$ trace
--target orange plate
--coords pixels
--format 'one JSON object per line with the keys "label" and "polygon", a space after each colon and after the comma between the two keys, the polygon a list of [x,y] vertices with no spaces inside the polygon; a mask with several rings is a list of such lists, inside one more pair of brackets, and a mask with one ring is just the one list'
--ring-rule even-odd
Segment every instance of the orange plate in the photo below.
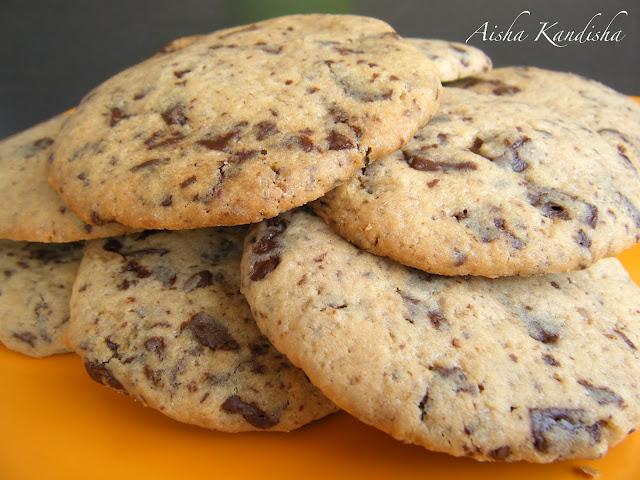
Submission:
{"label": "orange plate", "polygon": [[[600,473],[600,479],[625,480],[640,479],[640,432],[635,433],[600,460],[564,462],[549,465],[480,463],[425,451],[421,448],[403,444],[343,413],[337,414],[289,434],[267,433],[225,434],[181,424],[91,381],[85,373],[78,358],[72,355],[63,355],[45,359],[31,359],[0,347],[0,480],[86,479],[95,480],[223,478],[300,479],[380,478],[397,479],[411,478],[446,479],[489,479],[548,480],[590,478],[580,471],[580,467],[590,467]],[[640,244],[619,256],[635,280],[640,285]]]}

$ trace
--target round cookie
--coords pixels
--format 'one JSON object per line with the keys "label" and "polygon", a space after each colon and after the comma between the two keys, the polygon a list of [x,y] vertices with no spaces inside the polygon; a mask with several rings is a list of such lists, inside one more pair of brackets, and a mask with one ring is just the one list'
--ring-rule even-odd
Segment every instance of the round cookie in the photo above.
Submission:
{"label": "round cookie", "polygon": [[10,349],[34,357],[41,357],[69,351],[63,340],[64,334],[68,326],[71,289],[82,257],[82,244],[77,243],[57,244],[45,244],[0,240],[0,342]]}
{"label": "round cookie", "polygon": [[415,270],[357,249],[330,230],[320,219],[301,210],[255,226],[247,237],[242,264],[242,288],[262,332],[335,403],[361,420],[402,440],[441,452],[483,460],[547,462],[561,459],[598,457],[620,441],[640,423],[640,293],[616,259],[604,259],[585,271],[524,278],[439,277]]}
{"label": "round cookie", "polygon": [[532,102],[548,107],[574,122],[580,122],[613,145],[617,150],[620,157],[628,166],[631,174],[638,176],[640,167],[640,105],[628,97],[594,80],[570,73],[553,71],[532,67],[505,67],[455,83],[459,87],[494,96],[506,96],[517,101]]}
{"label": "round cookie", "polygon": [[70,113],[64,113],[22,132],[0,141],[0,201],[4,207],[0,210],[0,238],[5,239],[38,242],[67,242],[122,234],[129,230],[120,225],[114,224],[98,226],[83,222],[67,209],[58,195],[50,187],[47,182],[47,161],[51,153],[53,143]]}
{"label": "round cookie", "polygon": [[180,232],[147,232],[132,236],[89,242],[72,295],[69,341],[83,360],[88,373],[94,380],[121,391],[179,421],[228,432],[259,430],[290,431],[335,411],[335,407],[262,336],[239,289],[239,267],[244,230],[237,228],[199,230]]}
{"label": "round cookie", "polygon": [[49,180],[73,211],[86,220],[116,221],[133,227],[179,229],[255,222],[313,200],[352,176],[363,165],[399,148],[430,118],[437,108],[440,84],[436,68],[416,48],[403,41],[385,22],[364,17],[333,15],[300,15],[280,18],[205,35],[181,49],[152,58],[113,77],[85,97],[74,116],[65,123],[54,153]]}
{"label": "round cookie", "polygon": [[439,71],[441,82],[450,82],[482,73],[491,70],[492,66],[492,61],[483,51],[475,47],[462,43],[436,39],[409,38],[405,40],[412,44],[424,53],[428,59],[432,61]]}
{"label": "round cookie", "polygon": [[442,109],[434,119],[400,150],[374,163],[315,203],[314,208],[340,234],[362,248],[428,272],[447,275],[478,275],[490,277],[552,273],[584,268],[601,258],[616,254],[640,240],[640,179],[614,146],[594,131],[547,108],[504,96],[489,96],[454,88],[446,88],[442,97]]}

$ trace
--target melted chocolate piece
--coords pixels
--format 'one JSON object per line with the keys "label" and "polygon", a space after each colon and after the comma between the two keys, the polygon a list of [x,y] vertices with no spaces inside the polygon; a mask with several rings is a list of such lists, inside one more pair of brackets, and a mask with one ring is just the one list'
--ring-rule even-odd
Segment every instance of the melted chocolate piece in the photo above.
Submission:
{"label": "melted chocolate piece", "polygon": [[225,326],[219,323],[211,316],[203,312],[199,312],[191,317],[191,319],[182,325],[181,330],[188,329],[198,343],[213,350],[235,351],[239,350],[240,346],[236,340],[232,337]]}
{"label": "melted chocolate piece", "polygon": [[225,400],[221,407],[223,411],[234,414],[240,414],[245,420],[256,428],[265,429],[271,428],[279,422],[279,418],[268,414],[254,403],[244,401],[239,395],[232,395]]}

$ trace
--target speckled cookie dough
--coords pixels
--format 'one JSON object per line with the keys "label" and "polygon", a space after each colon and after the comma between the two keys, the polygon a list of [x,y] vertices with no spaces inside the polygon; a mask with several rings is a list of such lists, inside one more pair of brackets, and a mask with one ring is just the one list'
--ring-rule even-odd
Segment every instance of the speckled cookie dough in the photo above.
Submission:
{"label": "speckled cookie dough", "polygon": [[477,275],[491,277],[561,272],[584,268],[601,258],[617,254],[640,239],[640,181],[634,161],[620,155],[619,149],[593,130],[532,101],[504,96],[490,96],[454,88],[445,88],[441,112],[402,149],[366,167],[353,178],[315,203],[314,208],[340,234],[362,248],[428,272],[447,275]]}
{"label": "speckled cookie dough", "polygon": [[0,240],[0,342],[10,349],[34,357],[41,357],[69,351],[64,342],[64,334],[68,326],[69,314],[69,299],[82,254],[82,243],[60,244],[46,244]]}
{"label": "speckled cookie dough", "polygon": [[234,432],[257,430],[290,431],[335,411],[335,407],[262,336],[239,289],[239,267],[244,230],[239,228],[172,232],[146,232],[132,236],[89,242],[74,288],[71,304],[72,317],[69,332],[70,343],[83,359],[86,370],[94,380],[125,393],[177,420],[221,431]]}
{"label": "speckled cookie dough", "polygon": [[125,233],[128,229],[116,224],[98,226],[83,222],[68,210],[60,198],[50,187],[47,182],[47,161],[51,153],[53,143],[62,125],[71,114],[62,114],[22,132],[0,141],[0,202],[3,206],[0,210],[0,239],[19,240],[38,242],[69,242],[93,238],[100,238]]}
{"label": "speckled cookie dough", "polygon": [[332,232],[322,220],[301,210],[257,225],[248,234],[242,262],[242,288],[262,332],[334,402],[353,415],[403,441],[418,444],[429,449],[482,460],[548,462],[562,459],[599,457],[640,424],[640,292],[616,259],[604,259],[585,271],[524,278],[489,279],[473,277],[440,277],[415,270],[359,250]]}
{"label": "speckled cookie dough", "polygon": [[437,68],[442,82],[450,82],[474,75],[489,71],[492,67],[492,61],[484,52],[475,47],[462,43],[436,39],[408,38],[407,41],[422,51],[434,64]]}
{"label": "speckled cookie dough", "polygon": [[546,70],[533,67],[505,67],[458,82],[456,86],[487,95],[508,97],[516,101],[529,102],[546,106],[573,122],[581,123],[607,141],[616,149],[621,160],[627,164],[630,175],[638,176],[640,167],[640,105],[628,97],[594,80],[570,73]]}
{"label": "speckled cookie dough", "polygon": [[436,68],[420,51],[400,38],[386,22],[364,17],[334,15],[303,15],[279,18],[205,35],[180,49],[154,57],[111,78],[84,98],[75,115],[66,122],[54,150],[50,181],[73,211],[85,220],[97,222],[115,221],[137,228],[179,229],[255,222],[316,199],[350,177],[365,164],[401,147],[436,112],[441,86]]}

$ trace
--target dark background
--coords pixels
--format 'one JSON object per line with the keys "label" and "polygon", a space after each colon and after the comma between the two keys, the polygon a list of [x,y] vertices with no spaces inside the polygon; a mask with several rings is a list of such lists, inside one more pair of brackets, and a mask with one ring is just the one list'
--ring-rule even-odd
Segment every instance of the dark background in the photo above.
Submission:
{"label": "dark background", "polygon": [[[517,26],[528,31],[531,37],[525,43],[483,42],[479,35],[469,42],[484,49],[493,59],[495,65],[526,64],[576,72],[595,78],[625,93],[640,95],[640,0],[439,0],[421,1],[379,0],[375,1],[339,0],[292,1],[140,0],[0,0],[0,139],[75,105],[86,92],[106,78],[150,55],[175,37],[205,32],[288,13],[311,12],[357,13],[381,18],[392,24],[401,35],[440,38],[463,41],[485,21],[505,29],[522,10],[531,10],[532,16],[521,18]],[[595,13],[604,13],[597,22],[601,30],[619,10],[629,10],[629,16],[617,17],[613,30],[622,29],[627,36],[621,43],[572,44],[564,48],[556,48],[545,42],[531,43],[540,21],[557,21],[568,28],[580,30]]]}

